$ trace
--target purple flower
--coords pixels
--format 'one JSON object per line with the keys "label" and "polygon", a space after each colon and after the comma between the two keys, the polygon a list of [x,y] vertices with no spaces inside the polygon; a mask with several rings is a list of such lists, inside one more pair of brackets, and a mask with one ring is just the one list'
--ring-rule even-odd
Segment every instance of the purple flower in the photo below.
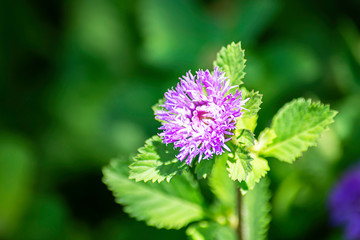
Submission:
{"label": "purple flower", "polygon": [[357,166],[346,173],[340,180],[334,188],[330,195],[330,199],[329,204],[331,221],[333,225],[345,225],[345,235],[346,239],[353,240],[360,240],[360,166]]}
{"label": "purple flower", "polygon": [[230,151],[228,147],[225,143],[231,139],[233,134],[232,130],[235,129],[236,119],[242,115],[242,106],[246,101],[242,101],[241,92],[237,89],[235,93],[229,93],[229,90],[238,86],[230,86],[229,81],[220,70],[216,67],[212,75],[208,70],[199,70],[194,77],[190,71],[184,76],[180,80],[175,89],[169,89],[165,94],[165,104],[160,106],[165,109],[156,112],[156,118],[162,121],[162,125],[159,129],[164,131],[158,135],[162,137],[164,144],[174,143],[174,148],[180,148],[180,152],[176,157],[181,161],[185,160],[189,166],[194,158],[199,155],[198,161],[211,158],[214,154],[218,155],[223,153],[224,149]]}

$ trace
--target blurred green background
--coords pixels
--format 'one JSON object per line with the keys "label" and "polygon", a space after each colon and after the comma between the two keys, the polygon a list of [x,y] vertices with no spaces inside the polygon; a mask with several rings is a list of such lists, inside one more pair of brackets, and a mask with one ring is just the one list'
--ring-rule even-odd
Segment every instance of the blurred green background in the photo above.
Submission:
{"label": "blurred green background", "polygon": [[0,4],[0,115],[0,239],[85,239],[185,239],[184,231],[167,231],[148,227],[142,222],[137,222],[123,213],[122,206],[115,204],[112,196],[103,183],[101,169],[112,158],[132,154],[151,136],[156,134],[159,124],[154,120],[151,107],[186,71],[210,68],[218,50],[233,41],[241,41],[246,53],[247,63],[245,85],[264,94],[257,132],[270,123],[272,115],[286,102],[301,96],[321,100],[340,112],[330,130],[323,135],[318,148],[313,148],[293,165],[274,161],[270,161],[273,198],[273,219],[269,235],[270,240],[293,239],[341,239],[341,230],[330,227],[326,205],[326,199],[329,191],[344,169],[360,159],[360,2],[347,0],[296,0],[292,1],[280,0],[135,0],[17,1],[3,0]]}

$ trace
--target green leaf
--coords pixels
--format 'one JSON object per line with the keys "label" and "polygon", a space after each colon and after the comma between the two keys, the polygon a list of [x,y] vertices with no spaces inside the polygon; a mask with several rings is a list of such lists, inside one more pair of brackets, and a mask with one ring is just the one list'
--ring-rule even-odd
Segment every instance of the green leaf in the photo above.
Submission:
{"label": "green leaf", "polygon": [[253,132],[254,132],[255,128],[256,128],[257,124],[258,115],[255,115],[250,117],[244,118],[243,117],[237,118],[236,127],[235,133],[236,133],[242,129],[247,129]]}
{"label": "green leaf", "polygon": [[248,110],[244,110],[243,113],[242,118],[248,118],[257,115],[257,114],[261,108],[260,107],[260,106],[262,102],[262,93],[261,95],[258,91],[256,92],[255,93],[253,89],[251,92],[249,92],[244,88],[242,89],[243,99],[250,99],[245,103],[244,108]]}
{"label": "green leaf", "polygon": [[145,146],[138,150],[139,153],[133,158],[133,162],[130,166],[130,174],[129,178],[138,181],[142,181],[146,182],[151,180],[153,182],[161,182],[165,179],[168,183],[176,174],[180,174],[184,170],[188,168],[185,162],[181,162],[176,159],[176,153],[171,145],[167,145],[163,144],[161,138],[156,135],[146,141]]}
{"label": "green leaf", "polygon": [[276,134],[274,130],[269,128],[265,128],[259,135],[259,139],[257,143],[252,147],[252,151],[256,152],[260,152],[267,148],[267,146],[271,144],[275,138],[276,136]]}
{"label": "green leaf", "polygon": [[202,159],[199,164],[198,162],[195,168],[195,172],[197,176],[198,179],[205,178],[211,173],[214,163],[214,159]]}
{"label": "green leaf", "polygon": [[233,42],[226,47],[222,47],[220,51],[217,55],[217,59],[214,63],[214,67],[216,66],[220,67],[224,71],[225,71],[226,76],[230,79],[230,85],[239,85],[243,84],[242,79],[244,78],[245,74],[244,70],[246,61],[244,57],[245,55],[244,51],[241,47],[241,43],[240,42],[236,44]]}
{"label": "green leaf", "polygon": [[152,109],[155,115],[156,110],[157,111],[163,110],[163,107],[161,107],[162,104],[163,106],[165,102],[165,98],[160,98],[162,99],[159,99],[157,103],[152,106]]}
{"label": "green leaf", "polygon": [[275,116],[272,123],[271,129],[275,132],[276,136],[271,144],[268,145],[260,154],[277,158],[282,161],[290,163],[292,162],[311,146],[316,145],[317,141],[322,134],[334,120],[333,119],[338,112],[331,110],[328,105],[324,105],[319,102],[314,102],[300,98],[292,101],[279,110],[279,111]]}
{"label": "green leaf", "polygon": [[249,172],[245,182],[247,186],[248,190],[252,190],[257,182],[258,184],[262,177],[264,177],[270,169],[267,160],[258,156],[254,154],[251,154],[251,155],[253,159],[251,162],[252,171]]}
{"label": "green leaf", "polygon": [[199,187],[189,174],[185,173],[180,176],[174,177],[171,184],[165,182],[159,183],[150,183],[138,182],[128,179],[128,162],[116,159],[111,161],[109,165],[103,169],[104,176],[103,181],[114,194],[117,203],[125,205],[124,209],[130,216],[134,217],[138,220],[144,220],[148,225],[160,228],[173,229],[178,229],[185,226],[191,222],[200,220],[205,216],[204,201],[200,192]]}
{"label": "green leaf", "polygon": [[213,222],[204,222],[206,221],[194,224],[187,228],[186,233],[191,240],[236,240],[236,235],[235,231],[228,226],[221,225],[217,223]]}
{"label": "green leaf", "polygon": [[250,156],[250,152],[243,147],[241,147],[241,146],[236,149],[235,153],[231,153],[230,152],[228,162],[227,160],[228,168],[227,168],[229,175],[230,179],[235,180],[233,181],[238,180],[240,183],[242,180],[246,180],[246,179],[250,171],[252,170],[251,164],[250,162],[254,159]]}
{"label": "green leaf", "polygon": [[252,191],[247,192],[247,194],[243,196],[242,203],[242,218],[243,240],[262,240],[266,239],[267,232],[269,228],[269,224],[271,220],[270,212],[271,208],[270,202],[271,194],[269,188],[269,182],[267,178],[263,178],[255,187]]}
{"label": "green leaf", "polygon": [[255,141],[255,139],[254,135],[250,130],[246,129],[239,129],[238,134],[237,140],[239,144],[244,146],[248,148],[249,148],[254,145]]}
{"label": "green leaf", "polygon": [[253,132],[255,129],[257,124],[258,114],[257,116],[259,109],[260,111],[260,106],[262,102],[262,94],[259,94],[259,92],[254,92],[254,90],[253,89],[250,93],[246,88],[242,88],[243,99],[247,99],[249,100],[245,103],[243,113],[241,117],[237,119],[236,128],[236,132],[237,132],[242,129],[247,129]]}
{"label": "green leaf", "polygon": [[269,168],[267,160],[258,156],[256,151],[254,151],[254,147],[255,139],[253,134],[250,130],[242,129],[237,132],[240,134],[237,140],[237,148],[235,151],[235,155],[232,153],[229,154],[230,158],[228,160],[228,169],[229,175],[232,180],[238,180],[240,185],[239,186],[243,192],[243,193],[254,188],[255,184],[259,182],[261,178],[265,176],[270,169]]}
{"label": "green leaf", "polygon": [[230,211],[234,211],[236,207],[236,190],[234,182],[229,178],[229,174],[226,170],[226,165],[228,158],[228,154],[223,154],[216,157],[214,166],[208,182],[211,190],[214,194],[216,198],[220,201],[221,205],[230,210]]}

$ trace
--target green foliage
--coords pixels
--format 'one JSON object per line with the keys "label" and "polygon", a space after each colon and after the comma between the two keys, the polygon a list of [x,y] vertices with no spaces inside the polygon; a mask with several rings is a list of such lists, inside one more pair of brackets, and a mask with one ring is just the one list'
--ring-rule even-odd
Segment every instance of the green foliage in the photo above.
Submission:
{"label": "green foliage", "polygon": [[240,42],[236,44],[233,42],[226,47],[222,47],[220,51],[217,55],[217,59],[214,63],[214,67],[216,66],[220,67],[224,72],[225,70],[226,75],[230,80],[230,85],[239,85],[243,84],[242,79],[244,78],[245,74],[244,70],[246,61],[244,57],[245,57],[245,51],[241,48],[241,44]]}
{"label": "green foliage", "polygon": [[271,139],[272,141],[260,154],[277,158],[282,161],[291,163],[292,162],[311,146],[316,145],[318,139],[321,135],[323,131],[327,129],[328,125],[332,123],[337,112],[330,109],[328,105],[324,105],[319,102],[314,102],[300,98],[292,101],[279,110],[279,112],[274,116],[271,128],[275,132],[276,136],[273,140],[272,137],[268,138],[269,142]]}
{"label": "green foliage", "polygon": [[255,129],[257,125],[257,121],[258,117],[259,116],[255,115],[247,118],[241,118],[237,119],[236,128],[235,133],[238,134],[238,132],[242,129],[247,129],[253,132]]}
{"label": "green foliage", "polygon": [[244,190],[251,190],[254,188],[255,184],[259,182],[261,178],[265,176],[270,169],[268,163],[268,162],[266,159],[259,157],[255,154],[251,154],[253,160],[251,161],[252,171],[249,172],[247,177],[243,184],[244,186],[246,183],[246,188],[245,186]]}
{"label": "green foliage", "polygon": [[255,139],[254,135],[250,130],[246,129],[238,129],[238,133],[235,135],[239,136],[237,138],[237,140],[239,144],[244,146],[248,148],[249,148],[254,145],[255,141]]}
{"label": "green foliage", "polygon": [[195,171],[196,174],[198,179],[202,178],[206,178],[211,172],[214,164],[214,159],[203,159],[198,163],[196,164]]}
{"label": "green foliage", "polygon": [[267,178],[264,178],[257,184],[253,190],[248,192],[242,199],[242,218],[243,240],[262,240],[266,239],[266,235],[269,228],[269,224],[271,219],[270,212],[271,208],[270,201],[271,196],[269,186],[269,182]]}
{"label": "green foliage", "polygon": [[157,103],[152,106],[152,109],[154,113],[157,111],[162,110],[163,108],[159,106],[162,105],[165,103],[165,98],[160,98],[162,99],[159,99]]}
{"label": "green foliage", "polygon": [[236,235],[233,229],[232,229],[228,226],[221,225],[217,223],[213,222],[207,222],[203,221],[205,222],[201,222],[191,225],[186,231],[186,233],[191,240],[236,240]]}
{"label": "green foliage", "polygon": [[262,102],[262,94],[259,94],[259,92],[255,92],[253,89],[250,93],[246,88],[242,88],[242,96],[243,100],[248,99],[244,106],[245,109],[243,111],[242,117],[238,119],[237,120],[236,126],[237,126],[236,132],[241,130],[242,129],[247,129],[251,131],[254,131],[257,124],[258,115],[257,115],[260,109],[260,106]]}
{"label": "green foliage", "polygon": [[245,110],[242,116],[242,118],[248,118],[257,115],[257,114],[261,108],[260,107],[260,106],[262,102],[262,94],[261,94],[257,91],[256,93],[253,89],[251,92],[248,92],[244,87],[242,90],[243,97],[242,97],[244,100],[247,99],[249,100],[245,103],[244,108],[248,110]]}
{"label": "green foliage", "polygon": [[239,181],[240,186],[244,194],[247,190],[251,190],[254,188],[255,184],[259,182],[261,178],[265,176],[270,169],[267,160],[258,156],[255,154],[251,153],[243,148],[237,152],[234,158],[230,157],[228,160],[228,167],[227,169],[229,173],[230,178],[235,181]]}
{"label": "green foliage", "polygon": [[[228,167],[229,175],[231,179],[239,181],[240,185],[239,185],[243,192],[243,193],[254,188],[255,184],[259,182],[261,178],[265,176],[269,168],[267,160],[258,156],[255,150],[258,146],[258,144],[256,141],[253,132],[247,129],[236,129],[236,135],[237,137],[235,141],[239,148],[235,152],[235,158],[230,158],[228,161]],[[257,114],[249,118],[255,117],[257,118]],[[257,143],[254,147],[255,142]],[[232,156],[232,154],[229,155]]]}
{"label": "green foliage", "polygon": [[239,147],[237,151],[235,151],[235,158],[230,158],[228,162],[229,167],[228,170],[230,174],[230,178],[233,180],[239,180],[241,189],[244,193],[248,190],[254,189],[255,184],[259,182],[262,177],[264,177],[269,169],[268,163],[266,159],[259,157],[254,149],[257,147],[258,143],[254,147],[255,141],[254,134],[250,130],[246,129],[237,129],[236,132],[237,139],[236,142]]}
{"label": "green foliage", "polygon": [[232,180],[236,180],[240,182],[243,180],[247,180],[246,179],[250,171],[252,170],[251,164],[250,162],[254,159],[250,156],[250,152],[244,147],[238,147],[235,151],[234,153],[230,153],[229,156],[227,163],[228,166],[227,171],[229,172],[229,176]]}
{"label": "green foliage", "polygon": [[214,163],[213,169],[208,181],[210,189],[218,200],[220,201],[221,205],[233,211],[236,205],[236,192],[235,183],[229,178],[229,174],[226,170],[226,163],[228,159],[227,153],[222,155],[217,156],[215,160],[215,165]]}
{"label": "green foliage", "polygon": [[[251,162],[252,162],[253,158],[250,154],[249,148],[254,145],[255,141],[253,132],[256,126],[257,114],[260,109],[260,106],[262,102],[262,95],[254,91],[249,92],[246,88],[242,88],[242,95],[243,99],[248,99],[244,106],[245,109],[241,118],[237,119],[237,127],[235,131],[236,143],[236,148],[235,152],[230,154],[230,157],[227,162],[229,175],[230,179],[239,181],[243,187],[247,188],[249,187],[253,188],[255,182],[259,181],[259,177],[264,175],[265,169],[269,168],[265,159],[266,164],[261,160],[257,160],[255,165],[260,169],[253,170]],[[231,81],[231,85],[240,85],[244,82],[241,81],[245,74],[244,70],[245,66],[244,52],[241,48],[241,44],[232,43],[225,48],[224,46],[218,54],[213,66],[219,66],[224,70]]]}
{"label": "green foliage", "polygon": [[187,174],[183,174],[174,178],[171,184],[165,182],[161,183],[148,183],[138,182],[128,179],[128,162],[116,159],[111,161],[109,166],[103,169],[104,178],[103,181],[113,193],[118,203],[125,205],[125,212],[139,220],[144,220],[148,225],[160,228],[173,229],[178,229],[185,226],[191,222],[202,219],[205,215],[204,202],[199,190],[197,183]]}
{"label": "green foliage", "polygon": [[252,149],[252,150],[256,152],[260,152],[264,149],[266,149],[269,144],[271,144],[276,136],[274,129],[266,128],[260,133],[258,141]]}
{"label": "green foliage", "polygon": [[145,146],[140,148],[138,151],[139,153],[133,158],[133,162],[130,166],[130,173],[129,178],[138,181],[142,181],[146,182],[151,180],[153,182],[161,182],[165,180],[169,182],[175,175],[180,173],[184,170],[188,168],[185,162],[178,161],[175,157],[176,153],[172,146],[163,144],[159,136],[156,135],[146,141]]}

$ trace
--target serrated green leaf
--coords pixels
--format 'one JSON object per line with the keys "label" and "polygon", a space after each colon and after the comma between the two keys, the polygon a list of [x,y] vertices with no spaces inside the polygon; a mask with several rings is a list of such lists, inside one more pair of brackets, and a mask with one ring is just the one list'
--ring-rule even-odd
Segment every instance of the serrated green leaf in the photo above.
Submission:
{"label": "serrated green leaf", "polygon": [[130,166],[130,174],[129,178],[138,181],[142,181],[146,182],[151,180],[153,182],[161,182],[165,180],[169,182],[176,174],[181,174],[184,170],[188,168],[185,162],[181,162],[176,159],[176,153],[173,148],[169,145],[163,144],[159,136],[156,135],[146,141],[145,146],[138,150],[139,153],[133,158],[133,162]]}
{"label": "serrated green leaf", "polygon": [[290,163],[292,162],[311,146],[316,145],[318,139],[323,131],[327,129],[329,125],[334,121],[333,119],[338,112],[331,110],[328,105],[324,105],[319,102],[314,102],[300,98],[292,101],[279,110],[279,111],[275,116],[272,123],[271,129],[273,129],[276,135],[272,143],[267,146],[261,153],[261,155],[274,157],[286,162]]}
{"label": "serrated green leaf", "polygon": [[250,93],[246,89],[242,89],[243,99],[247,99],[249,100],[245,103],[244,108],[248,110],[244,110],[243,113],[242,118],[248,118],[257,115],[257,114],[261,108],[260,107],[260,106],[262,102],[262,94],[261,94],[257,91],[256,93],[253,89]]}
{"label": "serrated green leaf", "polygon": [[226,75],[230,80],[230,85],[239,85],[243,84],[242,79],[244,78],[245,74],[244,70],[246,61],[244,57],[245,56],[245,52],[244,51],[241,47],[241,43],[240,42],[236,44],[233,42],[226,47],[222,47],[217,56],[217,58],[214,63],[214,67],[218,66],[218,67],[222,68],[223,72],[224,70]]}
{"label": "serrated green leaf", "polygon": [[223,154],[219,156],[216,156],[214,166],[208,182],[211,190],[217,199],[220,201],[221,205],[233,212],[236,207],[236,196],[237,198],[235,184],[229,177],[229,175],[226,170],[226,166],[228,158],[228,154]]}
{"label": "serrated green leaf", "polygon": [[243,196],[242,203],[242,220],[243,240],[262,240],[266,239],[267,232],[269,228],[269,224],[271,220],[270,212],[271,208],[270,201],[271,196],[269,188],[269,182],[267,178],[264,178],[256,185],[254,189],[248,192],[247,194]]}
{"label": "serrated green leaf", "polygon": [[138,182],[128,179],[128,162],[116,159],[111,161],[109,165],[103,169],[104,176],[103,181],[113,193],[116,199],[116,202],[125,205],[124,209],[130,216],[134,217],[138,220],[144,220],[148,225],[160,228],[173,229],[178,229],[185,226],[191,222],[201,220],[205,213],[204,207],[204,202],[197,183],[193,180],[189,174],[185,173],[180,176],[174,177],[171,184],[165,182],[159,183],[150,183]]}
{"label": "serrated green leaf", "polygon": [[255,139],[254,135],[250,130],[246,129],[239,129],[238,133],[237,131],[238,138],[237,136],[237,140],[239,144],[244,146],[248,148],[249,148],[254,145],[255,141]]}
{"label": "serrated green leaf", "polygon": [[[242,129],[243,135],[246,140],[243,140],[242,143],[238,140],[239,144],[238,148],[236,149],[235,154],[231,153],[229,155],[230,157],[227,162],[228,166],[227,171],[228,169],[230,179],[239,181],[239,187],[244,195],[248,190],[252,190],[254,188],[255,184],[259,182],[261,178],[265,176],[270,169],[267,160],[258,156],[257,154],[249,151],[253,147],[251,147],[254,142],[253,134],[250,130]],[[245,145],[244,142],[246,143],[248,140],[248,146]]]}
{"label": "serrated green leaf", "polygon": [[247,99],[249,100],[245,103],[243,113],[241,117],[237,119],[236,128],[236,132],[237,132],[242,129],[247,129],[253,132],[255,129],[257,124],[258,114],[257,116],[259,109],[260,111],[260,106],[262,102],[262,94],[259,94],[259,92],[254,92],[254,90],[253,89],[250,93],[246,88],[242,88],[243,99]]}
{"label": "serrated green leaf", "polygon": [[228,226],[221,225],[217,223],[213,222],[204,222],[206,221],[194,224],[187,228],[186,233],[191,240],[236,240],[236,235],[235,231]]}
{"label": "serrated green leaf", "polygon": [[[163,108],[162,106],[163,106],[165,102],[165,98],[160,98],[162,99],[159,99],[157,103],[152,106],[152,111],[153,109],[154,114],[156,114],[156,111],[160,111],[164,109]],[[158,119],[155,116],[155,120],[160,121],[158,122],[162,122],[162,121]]]}
{"label": "serrated green leaf", "polygon": [[195,168],[195,172],[197,176],[198,179],[205,178],[211,173],[214,163],[214,159],[202,159],[199,164],[198,162]]}
{"label": "serrated green leaf", "polygon": [[239,117],[241,118],[237,118],[236,127],[235,133],[236,131],[236,133],[242,129],[247,129],[253,132],[254,132],[255,128],[256,128],[257,124],[258,115],[256,115],[249,117],[245,118]]}
{"label": "serrated green leaf", "polygon": [[276,136],[276,134],[274,130],[269,128],[265,128],[259,135],[259,139],[256,144],[252,147],[252,151],[256,152],[260,152],[267,148],[267,146],[271,144],[275,138]]}
{"label": "serrated green leaf", "polygon": [[259,157],[254,154],[251,154],[251,155],[253,159],[251,162],[252,171],[249,172],[245,182],[246,182],[248,190],[252,190],[254,188],[255,184],[259,182],[261,179],[261,178],[265,176],[270,169],[268,163],[268,162],[266,159]]}
{"label": "serrated green leaf", "polygon": [[227,161],[228,166],[227,169],[230,179],[239,181],[240,183],[242,180],[246,180],[247,177],[249,173],[252,169],[251,164],[250,162],[254,159],[250,156],[250,152],[243,147],[238,147],[234,153],[229,154],[229,157]]}
{"label": "serrated green leaf", "polygon": [[157,103],[152,106],[152,109],[155,115],[156,110],[157,111],[163,110],[163,107],[161,107],[162,104],[163,106],[165,102],[165,98],[160,98],[162,99],[159,99]]}

